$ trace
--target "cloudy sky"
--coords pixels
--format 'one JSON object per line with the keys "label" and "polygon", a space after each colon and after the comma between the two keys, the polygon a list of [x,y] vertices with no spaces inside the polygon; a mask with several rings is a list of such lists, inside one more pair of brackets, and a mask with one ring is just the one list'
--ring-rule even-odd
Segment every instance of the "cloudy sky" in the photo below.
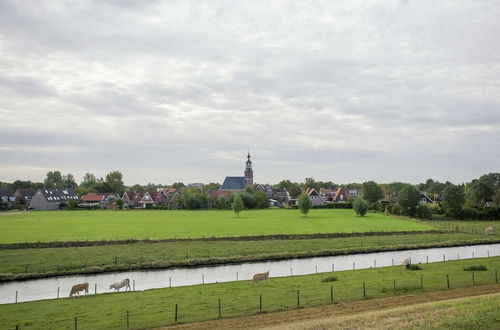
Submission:
{"label": "cloudy sky", "polygon": [[74,174],[79,182],[86,171],[101,176],[112,170],[122,170],[126,183],[221,182],[226,175],[242,175],[247,149],[252,154],[255,182],[274,183],[286,178],[301,182],[306,177],[343,183],[373,180],[380,182],[404,181],[418,183],[430,177],[441,181],[464,182],[488,172],[500,172],[500,1],[408,1],[394,0],[372,1],[109,1],[38,1],[0,0],[0,182],[18,179],[42,180],[50,169]]}

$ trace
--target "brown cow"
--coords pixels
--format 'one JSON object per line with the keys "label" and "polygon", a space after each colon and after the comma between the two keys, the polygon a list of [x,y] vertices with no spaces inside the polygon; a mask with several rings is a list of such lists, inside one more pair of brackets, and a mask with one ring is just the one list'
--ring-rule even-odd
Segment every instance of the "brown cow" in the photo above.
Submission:
{"label": "brown cow", "polygon": [[258,273],[254,275],[252,281],[252,285],[253,285],[257,283],[262,280],[266,280],[267,283],[269,279],[269,270],[268,272],[262,273]]}
{"label": "brown cow", "polygon": [[489,235],[493,235],[494,233],[493,227],[487,227],[485,230],[485,234]]}
{"label": "brown cow", "polygon": [[85,290],[85,294],[88,294],[89,283],[88,282],[84,282],[84,283],[77,284],[72,287],[69,297],[71,297],[75,295],[77,293],[79,297],[79,292]]}

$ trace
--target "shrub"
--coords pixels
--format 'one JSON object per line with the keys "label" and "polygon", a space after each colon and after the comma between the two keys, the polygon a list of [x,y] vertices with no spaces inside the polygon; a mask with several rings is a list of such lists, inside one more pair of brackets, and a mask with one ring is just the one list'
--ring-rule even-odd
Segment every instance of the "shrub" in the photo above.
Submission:
{"label": "shrub", "polygon": [[486,266],[482,265],[474,265],[472,266],[466,267],[465,266],[464,271],[486,271],[488,270]]}
{"label": "shrub", "polygon": [[320,281],[325,282],[331,282],[336,281],[338,280],[336,276],[327,276],[329,277],[322,278],[322,280]]}
{"label": "shrub", "polygon": [[358,216],[364,216],[367,212],[369,207],[368,202],[361,197],[357,197],[353,204],[353,208],[355,212]]}
{"label": "shrub", "polygon": [[414,264],[410,264],[407,268],[407,269],[412,270],[422,270],[422,268],[418,265]]}
{"label": "shrub", "polygon": [[428,204],[420,204],[416,209],[416,216],[417,218],[426,219],[431,219],[432,217],[432,213],[431,209],[426,205]]}

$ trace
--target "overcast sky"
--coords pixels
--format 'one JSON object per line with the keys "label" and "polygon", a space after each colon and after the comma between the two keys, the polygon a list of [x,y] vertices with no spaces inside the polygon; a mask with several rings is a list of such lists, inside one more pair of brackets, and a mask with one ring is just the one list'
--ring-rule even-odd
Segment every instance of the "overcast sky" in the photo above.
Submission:
{"label": "overcast sky", "polygon": [[306,177],[343,183],[373,180],[380,182],[404,181],[416,183],[432,178],[442,181],[463,182],[500,169],[500,1],[424,1],[178,1],[39,1],[0,0],[0,182],[18,179],[42,180],[50,169],[74,174],[79,183],[86,171],[101,176],[112,170],[123,171],[125,183],[222,182],[226,175],[243,175],[246,153],[250,148],[256,183],[275,183],[287,178],[299,182]]}

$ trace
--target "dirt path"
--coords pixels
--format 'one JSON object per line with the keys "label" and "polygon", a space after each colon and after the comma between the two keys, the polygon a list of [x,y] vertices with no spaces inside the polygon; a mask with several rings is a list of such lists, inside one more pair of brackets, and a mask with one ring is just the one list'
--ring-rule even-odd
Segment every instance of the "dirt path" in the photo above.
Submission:
{"label": "dirt path", "polygon": [[163,329],[271,329],[277,330],[284,329],[299,329],[310,328],[321,329],[326,323],[331,323],[333,319],[346,320],[353,317],[357,317],[363,314],[382,312],[394,309],[434,302],[473,296],[492,294],[500,294],[500,285],[483,286],[448,290],[447,291],[429,292],[418,294],[366,300],[347,303],[344,304],[340,303],[319,307],[272,313],[268,313],[246,317],[186,324],[162,328]]}

